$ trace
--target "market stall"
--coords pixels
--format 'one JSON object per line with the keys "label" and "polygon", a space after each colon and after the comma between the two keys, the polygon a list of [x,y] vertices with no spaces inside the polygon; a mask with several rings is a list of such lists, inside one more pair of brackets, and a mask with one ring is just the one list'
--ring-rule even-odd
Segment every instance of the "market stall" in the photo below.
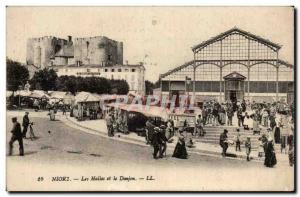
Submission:
{"label": "market stall", "polygon": [[70,93],[71,92],[55,91],[51,91],[50,93],[49,91],[50,99],[50,103],[58,103],[60,102],[65,105],[70,106],[73,104],[74,104],[75,100],[75,96]]}
{"label": "market stall", "polygon": [[91,93],[87,92],[79,92],[75,97],[75,101],[73,106],[72,115],[78,119],[79,120],[94,119],[96,119],[100,118],[101,114],[99,113],[100,111],[100,99],[96,96]]}

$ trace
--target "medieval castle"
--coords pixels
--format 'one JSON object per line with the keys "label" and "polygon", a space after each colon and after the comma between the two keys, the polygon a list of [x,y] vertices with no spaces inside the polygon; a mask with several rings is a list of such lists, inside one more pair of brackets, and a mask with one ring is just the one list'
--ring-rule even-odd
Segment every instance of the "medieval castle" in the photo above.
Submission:
{"label": "medieval castle", "polygon": [[79,66],[84,65],[91,65],[108,66],[116,64],[123,64],[123,43],[102,36],[82,38],[75,38],[73,41],[71,36],[68,36],[68,40],[50,36],[45,36],[38,38],[32,38],[28,39],[27,44],[27,58],[26,56],[27,65],[32,65],[38,68],[43,68],[52,66],[57,65],[70,65],[75,64]]}
{"label": "medieval castle", "polygon": [[145,90],[145,67],[141,64],[133,65],[123,64],[123,43],[101,36],[82,38],[76,38],[72,40],[72,36],[68,36],[68,39],[63,39],[51,36],[43,36],[45,37],[33,38],[29,38],[27,41],[27,55],[26,60],[29,72],[32,77],[36,71],[45,68],[51,68],[56,71],[58,76],[63,76],[65,75],[70,76],[93,77],[103,77],[109,79],[118,79],[126,80],[129,85],[130,90],[139,94],[144,94]]}

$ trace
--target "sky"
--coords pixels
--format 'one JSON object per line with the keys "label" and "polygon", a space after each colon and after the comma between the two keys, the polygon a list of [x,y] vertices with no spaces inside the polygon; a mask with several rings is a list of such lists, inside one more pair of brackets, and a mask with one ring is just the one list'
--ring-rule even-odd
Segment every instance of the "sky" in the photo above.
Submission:
{"label": "sky", "polygon": [[279,58],[293,64],[294,62],[294,15],[292,7],[7,7],[6,20],[6,57],[22,62],[26,63],[26,45],[27,39],[31,37],[54,36],[67,39],[70,34],[73,38],[80,37],[107,36],[112,39],[123,42],[124,48],[124,62],[127,60],[131,65],[139,62],[144,62],[146,70],[146,79],[154,82],[158,80],[160,74],[164,73],[171,69],[181,65],[188,61],[193,60],[193,54],[191,47],[232,28],[237,27],[269,40],[282,46],[279,53]]}

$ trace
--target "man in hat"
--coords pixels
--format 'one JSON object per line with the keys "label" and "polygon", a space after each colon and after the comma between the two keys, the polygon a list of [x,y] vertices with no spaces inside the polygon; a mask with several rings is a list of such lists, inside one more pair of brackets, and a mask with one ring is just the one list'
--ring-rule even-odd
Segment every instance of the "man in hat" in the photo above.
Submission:
{"label": "man in hat", "polygon": [[152,145],[154,149],[153,158],[156,159],[158,158],[157,155],[160,149],[161,140],[160,137],[160,129],[159,127],[155,127],[154,130],[154,132],[152,138]]}
{"label": "man in hat", "polygon": [[11,138],[9,142],[9,154],[11,157],[13,150],[13,143],[17,140],[19,144],[19,152],[20,156],[24,156],[23,139],[22,140],[23,135],[22,137],[21,127],[19,122],[17,122],[17,118],[15,117],[13,117],[12,120],[13,125],[13,129],[11,131],[12,135]]}
{"label": "man in hat", "polygon": [[161,125],[160,128],[159,136],[160,138],[160,153],[159,157],[162,158],[163,158],[163,156],[166,151],[167,147],[167,143],[168,139],[166,137],[165,133],[166,127],[165,125]]}
{"label": "man in hat", "polygon": [[108,134],[109,137],[113,137],[114,136],[113,129],[113,122],[112,113],[109,113],[106,118],[106,122]]}
{"label": "man in hat", "polygon": [[29,112],[25,112],[25,115],[23,116],[23,120],[22,124],[23,128],[23,138],[26,138],[26,135],[28,127],[30,123],[29,116],[28,118]]}
{"label": "man in hat", "polygon": [[228,141],[228,135],[227,137],[228,130],[224,129],[224,131],[220,136],[220,143],[219,141],[221,148],[222,146],[222,156],[224,157],[226,156],[226,152],[228,148],[228,143],[227,139]]}

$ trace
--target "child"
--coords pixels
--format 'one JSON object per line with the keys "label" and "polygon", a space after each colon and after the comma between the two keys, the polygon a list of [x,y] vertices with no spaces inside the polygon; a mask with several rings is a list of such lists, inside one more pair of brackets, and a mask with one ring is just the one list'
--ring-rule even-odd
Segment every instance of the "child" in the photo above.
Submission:
{"label": "child", "polygon": [[265,144],[267,140],[267,138],[265,134],[263,134],[259,139],[260,143],[259,141],[258,156],[260,158],[264,157],[265,149],[264,151]]}
{"label": "child", "polygon": [[251,144],[250,137],[247,137],[247,139],[245,143],[246,153],[247,157],[247,161],[250,161],[250,157],[248,156],[250,156],[251,148]]}
{"label": "child", "polygon": [[239,128],[236,129],[237,133],[235,141],[236,139],[236,150],[237,152],[239,148],[239,151],[241,151],[241,147],[240,146],[241,142],[240,138],[241,138],[239,131]]}

